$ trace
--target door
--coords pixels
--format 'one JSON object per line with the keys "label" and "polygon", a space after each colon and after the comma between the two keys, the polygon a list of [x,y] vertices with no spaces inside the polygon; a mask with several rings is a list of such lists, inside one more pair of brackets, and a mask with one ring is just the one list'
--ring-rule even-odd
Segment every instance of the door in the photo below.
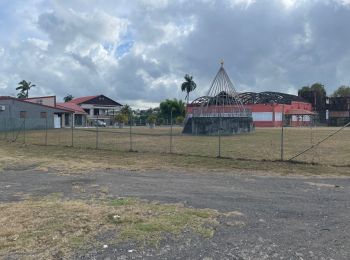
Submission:
{"label": "door", "polygon": [[59,114],[54,114],[54,128],[61,128],[61,121],[59,116],[57,115]]}

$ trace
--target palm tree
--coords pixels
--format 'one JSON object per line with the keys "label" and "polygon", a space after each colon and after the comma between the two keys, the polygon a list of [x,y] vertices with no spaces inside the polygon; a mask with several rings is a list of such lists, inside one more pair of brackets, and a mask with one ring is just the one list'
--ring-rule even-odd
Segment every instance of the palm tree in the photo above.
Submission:
{"label": "palm tree", "polygon": [[18,98],[28,98],[29,94],[29,90],[33,87],[37,86],[33,84],[30,83],[32,82],[28,82],[24,80],[23,80],[17,84],[19,85],[16,89],[16,90],[20,90],[20,91],[17,95]]}
{"label": "palm tree", "polygon": [[187,105],[189,102],[189,93],[196,89],[196,84],[193,80],[193,77],[187,74],[184,76],[185,82],[183,82],[181,86],[181,90],[184,92],[185,90],[187,93],[186,97],[187,99]]}
{"label": "palm tree", "polygon": [[127,104],[125,105],[121,108],[120,112],[125,115],[129,115],[128,116],[132,114],[132,110],[130,106]]}

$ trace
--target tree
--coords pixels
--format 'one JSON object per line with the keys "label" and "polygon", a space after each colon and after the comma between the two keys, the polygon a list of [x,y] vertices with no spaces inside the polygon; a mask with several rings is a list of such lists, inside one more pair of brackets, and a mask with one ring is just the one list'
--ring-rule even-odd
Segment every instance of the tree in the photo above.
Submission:
{"label": "tree", "polygon": [[187,94],[185,98],[187,99],[187,105],[189,102],[189,93],[195,90],[197,85],[196,84],[193,80],[193,77],[187,74],[184,76],[185,82],[183,82],[181,86],[181,90],[184,92],[186,91]]}
{"label": "tree", "polygon": [[24,80],[23,80],[17,84],[19,85],[16,89],[16,90],[20,90],[20,91],[17,95],[18,98],[28,98],[29,96],[29,91],[31,88],[37,86],[35,85],[30,82],[28,82]]}
{"label": "tree", "polygon": [[120,111],[121,113],[128,116],[132,114],[132,110],[130,106],[126,104],[126,105],[123,106]]}
{"label": "tree", "polygon": [[172,99],[174,100],[167,99],[166,100],[161,102],[160,105],[160,117],[164,118],[165,119],[170,120],[171,116],[171,111],[172,113],[172,115],[173,119],[174,119],[179,116],[185,116],[185,105],[183,101],[182,100]]}
{"label": "tree", "polygon": [[70,94],[68,94],[63,98],[64,102],[68,102],[74,99],[74,97]]}
{"label": "tree", "polygon": [[313,105],[314,109],[319,115],[321,121],[325,120],[326,116],[326,92],[325,87],[323,84],[319,83],[315,83],[310,86],[305,86],[298,90],[298,96],[300,96]]}
{"label": "tree", "polygon": [[350,87],[348,86],[343,85],[341,86],[336,90],[334,92],[332,96],[335,97],[350,97]]}

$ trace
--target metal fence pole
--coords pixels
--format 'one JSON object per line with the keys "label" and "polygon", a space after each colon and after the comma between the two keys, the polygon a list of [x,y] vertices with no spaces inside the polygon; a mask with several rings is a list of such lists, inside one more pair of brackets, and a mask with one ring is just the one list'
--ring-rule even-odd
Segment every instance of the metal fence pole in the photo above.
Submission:
{"label": "metal fence pole", "polygon": [[12,120],[12,141],[15,141],[15,121],[13,117]]}
{"label": "metal fence pole", "polygon": [[[310,146],[313,146],[313,127],[311,123],[310,126]],[[312,163],[314,163],[315,159],[315,149],[313,149],[312,158]]]}
{"label": "metal fence pole", "polygon": [[73,123],[74,125],[74,118],[73,120],[74,114],[71,114],[71,146],[74,147],[74,128]]}
{"label": "metal fence pole", "polygon": [[281,141],[280,156],[280,160],[283,161],[284,159],[284,123],[285,119],[284,110],[284,103],[282,106],[282,121],[281,136]]}
{"label": "metal fence pole", "polygon": [[47,147],[48,143],[48,124],[47,115],[46,113],[45,120],[45,144]]}
{"label": "metal fence pole", "polygon": [[170,153],[172,153],[172,149],[173,137],[173,109],[171,109],[171,115],[170,130]]}
{"label": "metal fence pole", "polygon": [[26,143],[26,117],[24,117],[23,121],[24,119],[23,124],[23,130],[24,144]]}
{"label": "metal fence pole", "polygon": [[5,140],[7,140],[7,118],[4,119],[5,125]]}
{"label": "metal fence pole", "polygon": [[129,130],[130,144],[130,150],[128,151],[133,151],[132,144],[132,117],[130,112],[129,117],[129,126],[130,124]]}
{"label": "metal fence pole", "polygon": [[218,158],[222,157],[221,156],[221,126],[222,128],[221,123],[222,123],[221,116],[221,112],[219,115],[219,123],[218,136],[218,140],[219,138],[218,143]]}
{"label": "metal fence pole", "polygon": [[99,145],[99,134],[98,123],[97,122],[99,121],[96,121],[96,149],[98,149]]}

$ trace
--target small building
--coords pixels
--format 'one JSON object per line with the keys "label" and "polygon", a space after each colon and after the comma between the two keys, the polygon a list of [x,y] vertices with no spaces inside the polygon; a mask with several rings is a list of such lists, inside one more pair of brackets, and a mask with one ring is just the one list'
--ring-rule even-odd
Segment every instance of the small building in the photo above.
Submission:
{"label": "small building", "polygon": [[15,130],[23,128],[28,129],[36,129],[55,128],[59,128],[62,126],[61,121],[62,116],[66,114],[71,116],[72,112],[69,110],[55,107],[48,103],[47,104],[37,102],[33,99],[30,101],[23,99],[18,99],[13,97],[5,96],[0,96],[0,131]]}
{"label": "small building", "polygon": [[57,103],[56,100],[56,96],[41,96],[39,97],[34,97],[23,99],[25,101],[37,104],[44,105],[57,108],[62,109],[70,112],[59,114],[58,116],[60,120],[61,127],[67,127],[76,126],[86,126],[87,122],[86,116],[87,116],[86,112],[80,107],[79,106],[75,104],[61,103]]}
{"label": "small building", "polygon": [[331,126],[343,126],[350,122],[350,96],[346,96],[348,97],[332,97],[328,98],[327,102],[328,118],[328,124]]}
{"label": "small building", "polygon": [[117,112],[121,110],[122,105],[114,100],[103,95],[98,95],[94,96],[89,96],[76,98],[64,104],[68,105],[73,104],[80,107],[85,112],[87,116],[87,120],[91,123],[96,120],[100,120],[106,122],[107,124],[111,124],[111,117],[117,114]]}
{"label": "small building", "polygon": [[316,115],[312,110],[313,110],[312,104],[298,96],[277,92],[263,92],[259,93],[251,92],[238,93],[238,97],[242,102],[245,107],[252,111],[253,122],[256,127],[282,127],[283,114],[285,118],[284,122],[285,126],[309,126]]}

